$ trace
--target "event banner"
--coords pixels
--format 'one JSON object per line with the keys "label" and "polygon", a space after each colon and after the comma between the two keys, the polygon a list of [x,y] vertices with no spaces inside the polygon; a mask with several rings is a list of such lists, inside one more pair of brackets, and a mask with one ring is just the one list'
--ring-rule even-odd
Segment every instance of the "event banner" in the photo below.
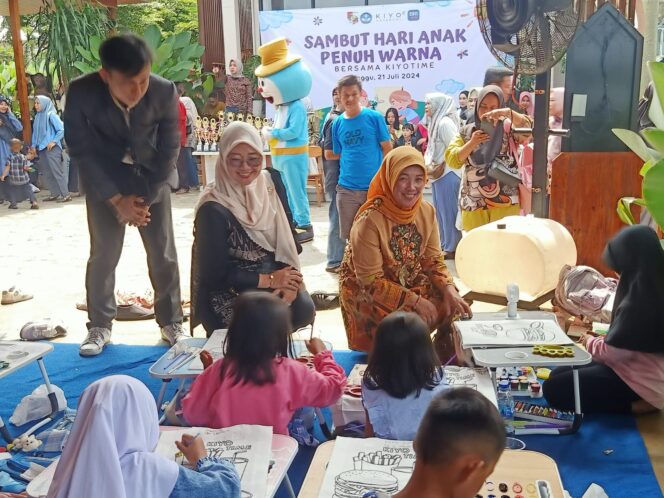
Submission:
{"label": "event banner", "polygon": [[481,86],[486,68],[497,63],[485,44],[475,18],[475,0],[448,0],[419,3],[260,12],[261,43],[280,37],[289,39],[289,51],[302,55],[313,74],[314,82],[310,97],[315,108],[329,107],[331,103],[331,92],[342,75],[357,74],[363,80],[365,105],[374,100],[380,112],[394,106],[404,115],[421,109],[425,94],[431,92],[442,92],[456,97],[461,90]]}

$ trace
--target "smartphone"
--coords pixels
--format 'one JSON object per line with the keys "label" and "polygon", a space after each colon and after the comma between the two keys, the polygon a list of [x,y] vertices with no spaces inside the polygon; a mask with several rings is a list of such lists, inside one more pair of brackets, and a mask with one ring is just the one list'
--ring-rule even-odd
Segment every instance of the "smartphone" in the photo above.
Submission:
{"label": "smartphone", "polygon": [[491,123],[490,121],[486,120],[481,120],[480,125],[480,130],[484,132],[490,136],[492,136],[495,129],[495,128]]}

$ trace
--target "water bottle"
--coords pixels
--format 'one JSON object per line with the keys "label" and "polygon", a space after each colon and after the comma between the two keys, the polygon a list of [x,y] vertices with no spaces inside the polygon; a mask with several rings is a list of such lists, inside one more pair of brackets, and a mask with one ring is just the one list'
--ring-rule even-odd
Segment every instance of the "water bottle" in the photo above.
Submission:
{"label": "water bottle", "polygon": [[517,308],[520,295],[518,284],[514,283],[511,283],[507,285],[506,293],[507,303],[507,317],[510,319],[514,319],[518,317]]}
{"label": "water bottle", "polygon": [[506,434],[507,437],[514,437],[515,433],[514,422],[514,402],[511,394],[509,381],[504,380],[499,382],[499,385],[497,395],[498,408],[504,422]]}

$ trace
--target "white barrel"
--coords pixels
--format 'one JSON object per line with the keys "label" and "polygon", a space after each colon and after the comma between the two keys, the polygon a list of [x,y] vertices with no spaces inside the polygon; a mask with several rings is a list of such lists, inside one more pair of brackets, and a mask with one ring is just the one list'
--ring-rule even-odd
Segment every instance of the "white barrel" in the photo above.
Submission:
{"label": "white barrel", "polygon": [[474,229],[467,233],[458,244],[455,260],[456,267],[460,280],[474,292],[505,296],[507,284],[514,282],[519,286],[521,300],[531,301],[552,290],[556,287],[561,269],[565,265],[575,265],[577,260],[577,252],[575,243],[571,235],[564,226],[552,220],[537,218],[530,216],[511,216]]}

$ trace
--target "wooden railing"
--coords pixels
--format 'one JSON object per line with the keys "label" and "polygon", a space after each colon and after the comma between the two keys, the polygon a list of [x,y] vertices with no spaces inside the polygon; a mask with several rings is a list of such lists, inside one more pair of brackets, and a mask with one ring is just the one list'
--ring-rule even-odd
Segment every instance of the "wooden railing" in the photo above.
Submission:
{"label": "wooden railing", "polygon": [[584,4],[585,10],[582,14],[582,18],[586,20],[604,3],[610,3],[620,11],[631,24],[634,24],[635,18],[636,4],[637,0],[576,0]]}

